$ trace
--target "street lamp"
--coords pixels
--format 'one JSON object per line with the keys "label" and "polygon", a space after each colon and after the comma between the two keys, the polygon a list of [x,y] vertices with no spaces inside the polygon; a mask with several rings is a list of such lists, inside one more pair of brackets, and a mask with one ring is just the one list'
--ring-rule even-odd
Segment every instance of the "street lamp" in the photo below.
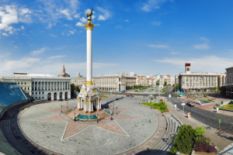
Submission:
{"label": "street lamp", "polygon": [[187,104],[185,103],[181,103],[181,104],[183,108],[183,112],[185,115],[184,106]]}

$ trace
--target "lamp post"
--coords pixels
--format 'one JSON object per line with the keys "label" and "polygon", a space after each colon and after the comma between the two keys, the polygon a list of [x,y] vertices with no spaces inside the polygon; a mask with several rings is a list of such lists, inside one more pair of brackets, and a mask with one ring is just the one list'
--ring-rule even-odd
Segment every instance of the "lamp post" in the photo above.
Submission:
{"label": "lamp post", "polygon": [[181,103],[181,104],[183,108],[183,112],[185,115],[184,106],[187,104],[185,103]]}
{"label": "lamp post", "polygon": [[219,118],[218,121],[219,127],[219,131],[221,127],[221,118]]}

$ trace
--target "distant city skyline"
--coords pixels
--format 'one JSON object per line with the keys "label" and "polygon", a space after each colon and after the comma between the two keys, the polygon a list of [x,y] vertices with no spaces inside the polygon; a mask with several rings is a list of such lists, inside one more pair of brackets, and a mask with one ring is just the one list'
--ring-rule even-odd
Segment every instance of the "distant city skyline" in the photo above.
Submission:
{"label": "distant city skyline", "polygon": [[233,13],[233,1],[225,0],[189,0],[137,0],[133,1],[127,0],[97,0],[93,1],[89,0],[84,1],[78,0],[39,0],[31,1],[1,0],[0,6],[0,75],[10,75],[14,72],[22,72],[58,75],[64,63],[67,72],[73,76],[77,76],[79,72],[85,76],[86,50],[86,34],[85,30],[82,26],[86,22],[84,13],[87,8],[94,8],[94,21],[95,27],[93,33],[94,71],[94,75],[113,74],[125,72],[134,72],[140,74],[154,75],[159,74],[177,74],[184,71],[184,62],[191,62],[193,72],[225,72],[225,68],[233,66],[233,48],[232,44],[233,38],[233,21],[231,17]]}

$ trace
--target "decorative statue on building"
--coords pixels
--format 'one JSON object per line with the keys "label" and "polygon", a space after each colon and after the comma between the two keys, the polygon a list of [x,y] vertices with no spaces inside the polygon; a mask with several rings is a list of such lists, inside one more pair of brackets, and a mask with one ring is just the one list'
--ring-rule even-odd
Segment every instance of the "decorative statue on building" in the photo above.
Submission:
{"label": "decorative statue on building", "polygon": [[62,68],[61,73],[57,76],[62,77],[69,77],[71,76],[67,73],[66,72],[65,65],[63,65]]}

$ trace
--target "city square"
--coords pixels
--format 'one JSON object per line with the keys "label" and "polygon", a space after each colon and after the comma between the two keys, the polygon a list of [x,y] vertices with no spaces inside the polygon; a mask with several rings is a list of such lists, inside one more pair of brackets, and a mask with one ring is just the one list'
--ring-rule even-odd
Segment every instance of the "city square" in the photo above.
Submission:
{"label": "city square", "polygon": [[215,0],[198,1],[194,0],[141,0],[129,1],[119,0],[115,1],[103,0],[88,1],[74,0],[40,0],[32,1],[0,0],[0,155],[232,155],[233,151],[233,62],[232,29],[233,23],[231,19],[233,1]]}
{"label": "city square", "polygon": [[[159,113],[142,105],[135,99],[127,98],[121,100],[112,102],[117,110],[111,121],[110,117],[97,123],[98,122],[87,122],[75,121],[64,114],[61,113],[61,105],[65,106],[66,102],[52,102],[35,105],[21,111],[18,118],[20,127],[25,136],[37,144],[56,153],[67,154],[119,154],[127,151],[141,145],[151,138],[158,128],[159,118],[162,117]],[[75,106],[76,104],[75,99],[67,102],[69,106]]]}

